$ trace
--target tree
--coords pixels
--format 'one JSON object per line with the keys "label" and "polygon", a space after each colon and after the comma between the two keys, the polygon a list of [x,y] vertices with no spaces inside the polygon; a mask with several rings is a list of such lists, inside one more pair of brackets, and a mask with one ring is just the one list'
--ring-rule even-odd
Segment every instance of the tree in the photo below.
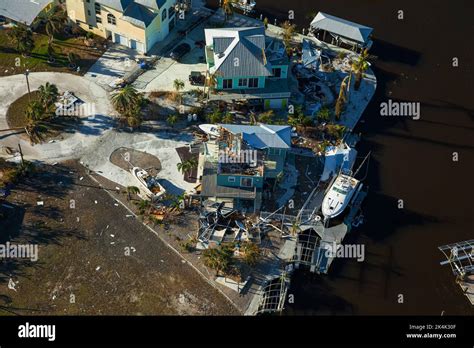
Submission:
{"label": "tree", "polygon": [[288,124],[292,126],[293,127],[301,127],[305,128],[312,125],[313,124],[313,120],[309,116],[305,116],[301,105],[298,105],[295,109],[295,110],[294,114],[290,115],[288,119]]}
{"label": "tree", "polygon": [[178,120],[178,116],[174,114],[167,116],[167,122],[172,128],[176,124]]}
{"label": "tree", "polygon": [[369,67],[368,58],[369,54],[367,49],[365,49],[353,63],[352,61],[352,68],[355,74],[356,78],[355,82],[354,87],[355,90],[359,90],[362,80],[364,73]]}
{"label": "tree", "polygon": [[173,85],[180,98],[180,104],[182,104],[182,95],[180,94],[180,90],[184,89],[185,86],[184,81],[183,81],[179,79],[175,79],[173,83]]}
{"label": "tree", "polygon": [[248,264],[250,266],[255,266],[257,263],[261,255],[260,247],[256,244],[248,241],[249,242],[246,242],[242,243],[241,249],[240,249],[243,254],[243,258],[244,262]]}
{"label": "tree", "polygon": [[48,58],[48,63],[54,63],[55,59],[54,57],[55,53],[53,45],[51,41],[49,41],[48,44],[47,48]]}
{"label": "tree", "polygon": [[44,109],[46,110],[53,106],[56,101],[57,101],[59,94],[58,88],[55,84],[51,84],[47,81],[45,85],[41,85],[38,90],[39,92],[39,98],[41,102]]}
{"label": "tree", "polygon": [[177,164],[177,169],[183,174],[191,172],[191,171],[197,167],[198,163],[196,159],[192,158],[191,159],[183,161],[182,162]]}
{"label": "tree", "polygon": [[284,44],[286,48],[286,51],[289,57],[291,55],[293,39],[296,34],[296,25],[290,23],[289,21],[285,21],[282,25],[283,32],[281,34],[282,39]]}
{"label": "tree", "polygon": [[227,112],[222,119],[222,122],[226,124],[230,124],[233,123],[234,119],[233,113],[232,115],[230,112]]}
{"label": "tree", "polygon": [[42,133],[45,129],[46,125],[44,123],[45,113],[45,109],[40,101],[34,100],[29,103],[25,111],[25,114],[27,121],[25,128],[25,130],[30,139],[31,144],[36,143],[42,140]]}
{"label": "tree", "polygon": [[269,29],[268,28],[269,21],[267,17],[266,16],[263,20],[263,24],[265,28],[265,29]]}
{"label": "tree", "polygon": [[234,12],[234,2],[235,4],[236,0],[222,0],[222,2],[221,6],[223,10],[225,17],[224,23],[225,21],[226,23],[228,19],[233,16]]}
{"label": "tree", "polygon": [[339,120],[341,116],[344,109],[345,104],[347,100],[346,90],[347,88],[347,81],[350,77],[350,75],[346,77],[345,77],[341,84],[338,98],[336,102],[335,109],[335,114],[336,120]]}
{"label": "tree", "polygon": [[68,55],[69,66],[73,69],[77,67],[77,62],[79,59],[78,54],[77,56],[74,52],[70,52]]}
{"label": "tree", "polygon": [[141,97],[135,88],[130,85],[128,85],[112,95],[112,103],[115,108],[119,113],[124,114],[131,111],[135,107],[140,105],[141,101]]}
{"label": "tree", "polygon": [[134,194],[138,194],[140,191],[138,187],[134,186],[127,186],[126,190],[127,196],[127,201],[130,201],[131,199],[131,195]]}
{"label": "tree", "polygon": [[272,124],[272,123],[274,116],[274,112],[273,110],[269,110],[267,111],[262,113],[258,116],[258,120],[260,123],[267,124]]}
{"label": "tree", "polygon": [[54,34],[58,33],[64,24],[67,23],[67,14],[61,7],[57,6],[52,10],[45,13],[39,17],[39,20],[43,22],[45,26],[45,30],[51,44],[54,39]]}
{"label": "tree", "polygon": [[15,49],[23,56],[29,55],[34,48],[34,44],[33,35],[30,29],[26,25],[22,24],[18,24],[13,27],[8,33],[9,38],[11,42],[15,45]]}
{"label": "tree", "polygon": [[220,123],[222,120],[222,116],[221,112],[217,106],[213,111],[212,113],[208,114],[207,113],[207,118],[210,123]]}
{"label": "tree", "polygon": [[317,116],[320,121],[329,121],[331,116],[331,111],[330,109],[326,107],[323,107],[318,111]]}
{"label": "tree", "polygon": [[229,268],[232,263],[233,257],[233,246],[228,244],[223,244],[216,248],[212,248],[204,250],[203,255],[203,260],[205,265],[210,268],[214,269],[216,272],[216,276],[218,276],[220,272],[226,272]]}

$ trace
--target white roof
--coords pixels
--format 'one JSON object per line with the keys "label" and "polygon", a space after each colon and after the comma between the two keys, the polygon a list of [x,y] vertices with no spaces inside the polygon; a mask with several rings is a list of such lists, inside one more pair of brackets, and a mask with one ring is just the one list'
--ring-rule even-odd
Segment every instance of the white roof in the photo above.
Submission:
{"label": "white roof", "polygon": [[321,29],[346,38],[362,43],[366,43],[369,39],[369,37],[373,30],[372,28],[365,26],[321,12],[319,12],[310,24],[312,29]]}

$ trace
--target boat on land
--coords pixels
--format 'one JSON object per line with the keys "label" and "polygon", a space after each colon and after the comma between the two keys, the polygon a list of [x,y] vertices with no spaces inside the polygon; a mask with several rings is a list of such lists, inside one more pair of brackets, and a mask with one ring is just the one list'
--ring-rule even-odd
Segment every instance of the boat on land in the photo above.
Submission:
{"label": "boat on land", "polygon": [[245,13],[249,13],[253,12],[256,5],[256,2],[253,0],[236,0],[238,1],[231,2],[232,6],[244,12]]}
{"label": "boat on land", "polygon": [[219,129],[216,125],[210,124],[202,124],[198,126],[202,131],[209,135],[213,137],[218,137],[220,134]]}
{"label": "boat on land", "polygon": [[157,178],[152,176],[145,170],[141,168],[137,167],[132,167],[131,171],[133,175],[137,180],[140,184],[139,190],[143,192],[145,196],[153,201],[163,196],[166,192],[163,186],[159,183]]}
{"label": "boat on land", "polygon": [[356,191],[361,188],[362,184],[359,181],[349,174],[340,173],[336,178],[326,194],[323,200],[322,205],[322,212],[326,220],[327,219],[334,218],[342,213],[348,205],[352,199]]}

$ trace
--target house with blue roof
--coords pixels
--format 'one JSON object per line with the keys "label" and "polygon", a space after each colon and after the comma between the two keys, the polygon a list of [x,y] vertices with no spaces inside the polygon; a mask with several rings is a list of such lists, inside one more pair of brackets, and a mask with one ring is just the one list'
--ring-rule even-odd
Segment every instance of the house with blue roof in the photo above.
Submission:
{"label": "house with blue roof", "polygon": [[291,127],[261,124],[256,126],[246,125],[220,124],[218,128],[219,136],[211,138],[208,142],[204,143],[199,157],[198,176],[201,187],[201,198],[227,203],[235,208],[245,211],[254,212],[259,210],[262,202],[262,193],[266,187],[271,187],[279,174],[283,172],[287,153],[291,146]]}
{"label": "house with blue roof", "polygon": [[266,38],[264,26],[260,27],[205,29],[206,51],[205,49],[208,74],[214,83],[215,93],[210,94],[209,99],[226,101],[247,100],[256,105],[260,104],[266,108],[286,108],[291,95],[288,83],[289,63],[283,44],[275,39]]}
{"label": "house with blue roof", "polygon": [[85,30],[100,36],[111,40],[116,43],[136,50],[141,53],[146,53],[157,43],[164,40],[175,25],[176,21],[175,8],[177,0],[66,0],[66,6],[69,19]]}

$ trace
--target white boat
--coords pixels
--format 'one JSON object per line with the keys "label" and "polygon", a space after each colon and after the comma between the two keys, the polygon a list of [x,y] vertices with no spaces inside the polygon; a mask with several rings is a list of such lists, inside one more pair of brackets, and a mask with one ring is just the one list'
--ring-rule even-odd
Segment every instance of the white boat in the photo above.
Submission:
{"label": "white boat", "polygon": [[138,167],[133,167],[131,170],[132,173],[141,185],[140,186],[140,191],[144,193],[146,197],[152,200],[156,200],[157,199],[166,193],[166,191],[156,178],[151,176],[147,171]]}
{"label": "white boat", "polygon": [[198,126],[202,131],[209,135],[214,137],[218,137],[220,134],[219,129],[216,125],[210,124],[202,124]]}
{"label": "white boat", "polygon": [[241,10],[246,13],[249,13],[253,11],[256,5],[256,2],[253,0],[238,0],[234,2],[231,2],[232,6]]}
{"label": "white boat", "polygon": [[324,198],[322,204],[322,213],[326,219],[335,217],[341,214],[347,206],[351,200],[359,185],[363,185],[358,180],[349,175],[343,174],[339,174],[327,193]]}

